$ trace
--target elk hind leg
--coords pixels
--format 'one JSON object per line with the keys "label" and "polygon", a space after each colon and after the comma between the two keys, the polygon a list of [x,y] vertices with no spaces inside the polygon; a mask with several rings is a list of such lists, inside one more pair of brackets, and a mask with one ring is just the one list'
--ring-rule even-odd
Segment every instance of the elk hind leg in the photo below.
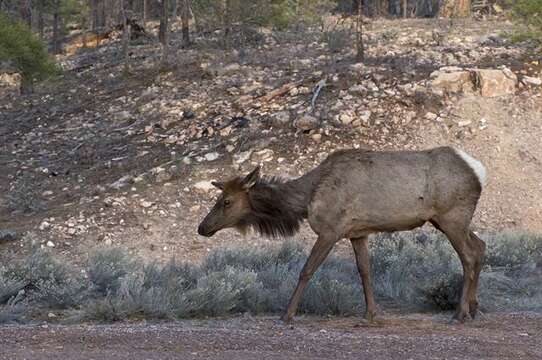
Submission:
{"label": "elk hind leg", "polygon": [[469,291],[469,313],[474,320],[478,311],[479,303],[478,304],[477,293],[478,285],[480,273],[482,268],[486,245],[477,235],[470,231],[469,234],[472,245],[476,250],[478,256],[475,259],[475,269],[474,278]]}
{"label": "elk hind leg", "polygon": [[481,269],[483,252],[479,243],[473,241],[470,235],[469,226],[471,217],[465,215],[473,212],[458,211],[433,219],[431,222],[446,235],[460,258],[463,268],[463,283],[460,301],[456,314],[454,315],[454,319],[463,323],[467,316],[471,314],[470,307],[471,303],[477,310],[477,302],[475,297],[477,282],[477,275]]}

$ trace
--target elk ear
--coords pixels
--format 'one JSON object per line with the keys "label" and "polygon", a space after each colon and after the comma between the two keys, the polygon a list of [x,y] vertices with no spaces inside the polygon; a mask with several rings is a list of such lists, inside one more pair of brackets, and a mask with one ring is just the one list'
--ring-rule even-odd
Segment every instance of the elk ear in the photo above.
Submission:
{"label": "elk ear", "polygon": [[247,190],[254,186],[259,179],[260,177],[260,166],[258,165],[255,169],[244,178],[241,183],[243,189]]}
{"label": "elk ear", "polygon": [[223,182],[211,181],[211,184],[215,187],[221,190],[224,190],[224,184]]}

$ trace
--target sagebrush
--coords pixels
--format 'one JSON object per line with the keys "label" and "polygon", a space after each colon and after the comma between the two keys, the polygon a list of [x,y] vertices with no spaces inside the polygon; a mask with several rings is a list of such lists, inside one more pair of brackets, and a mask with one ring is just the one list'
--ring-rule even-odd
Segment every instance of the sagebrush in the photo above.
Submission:
{"label": "sagebrush", "polygon": [[[242,248],[221,249],[212,253],[200,264],[183,263],[173,260],[164,265],[154,263],[144,264],[117,248],[102,248],[90,256],[86,268],[79,269],[58,261],[46,250],[36,249],[27,257],[0,270],[0,322],[28,321],[52,312],[72,321],[102,321],[109,322],[130,319],[166,319],[220,316],[248,312],[254,314],[275,314],[283,311],[294,288],[307,255],[300,243],[288,241],[264,249]],[[450,310],[456,307],[462,280],[460,262],[448,241],[441,235],[434,233],[400,233],[389,235],[379,235],[371,240],[371,251],[374,286],[377,297],[409,308]],[[542,285],[540,281],[542,262],[542,237],[528,234],[503,233],[483,236],[488,245],[485,267],[480,280],[480,299],[483,311],[516,310],[542,311]],[[311,280],[300,307],[300,313],[343,315],[361,314],[364,306],[360,281],[353,258],[331,256]]]}

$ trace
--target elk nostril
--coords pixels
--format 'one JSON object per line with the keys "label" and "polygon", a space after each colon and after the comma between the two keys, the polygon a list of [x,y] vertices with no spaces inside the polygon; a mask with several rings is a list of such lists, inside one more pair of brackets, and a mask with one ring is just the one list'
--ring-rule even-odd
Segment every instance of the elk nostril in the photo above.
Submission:
{"label": "elk nostril", "polygon": [[198,227],[198,234],[201,235],[205,235],[205,229],[203,225],[204,224],[200,224]]}

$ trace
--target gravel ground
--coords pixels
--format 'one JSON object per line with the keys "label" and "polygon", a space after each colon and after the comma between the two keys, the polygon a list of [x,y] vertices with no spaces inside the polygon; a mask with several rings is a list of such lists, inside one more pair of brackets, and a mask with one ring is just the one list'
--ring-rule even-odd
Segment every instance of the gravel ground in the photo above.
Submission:
{"label": "gravel ground", "polygon": [[276,323],[275,317],[242,317],[218,320],[183,321],[172,323],[146,323],[103,325],[37,325],[29,326],[11,325],[0,327],[0,359],[231,359],[430,359],[542,359],[542,318],[541,314],[522,313],[518,314],[490,314],[479,320],[469,322],[464,325],[449,325],[445,315],[416,314],[407,316],[393,315],[384,315],[375,325],[369,326],[363,323],[357,317],[324,319],[311,317],[299,317],[293,326],[286,326]]}

